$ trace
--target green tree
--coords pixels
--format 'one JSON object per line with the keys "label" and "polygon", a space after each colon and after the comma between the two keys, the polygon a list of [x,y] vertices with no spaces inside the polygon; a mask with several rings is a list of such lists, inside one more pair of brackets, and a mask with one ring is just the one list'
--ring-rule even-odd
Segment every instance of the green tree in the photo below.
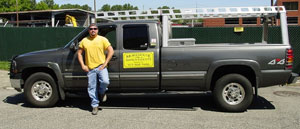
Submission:
{"label": "green tree", "polygon": [[136,6],[130,5],[128,2],[127,4],[121,5],[115,5],[111,6],[108,4],[103,5],[100,10],[101,11],[115,11],[130,10],[138,10],[138,7]]}
{"label": "green tree", "polygon": [[90,7],[86,4],[82,6],[81,6],[77,4],[64,4],[59,7],[62,9],[81,9],[89,11],[91,11],[91,7]]}
{"label": "green tree", "polygon": [[64,9],[72,9],[79,8],[79,5],[65,4],[59,6],[61,7],[59,8]]}
{"label": "green tree", "polygon": [[1,0],[0,3],[0,12],[10,12],[16,10],[12,8],[14,7],[15,9],[15,1],[9,0]]}
{"label": "green tree", "polygon": [[[16,11],[16,0],[1,0],[0,3],[0,12],[9,12]],[[18,10],[21,11],[25,11],[34,10],[34,9],[36,2],[35,0],[18,0]]]}
{"label": "green tree", "polygon": [[170,9],[170,7],[166,6],[162,6],[164,7],[158,7],[158,9]]}
{"label": "green tree", "polygon": [[19,10],[22,11],[28,11],[36,9],[35,8],[36,1],[34,0],[19,0],[18,7],[19,5]]}
{"label": "green tree", "polygon": [[89,11],[91,11],[91,7],[90,7],[86,4],[84,5],[83,6],[82,4],[81,9]]}
{"label": "green tree", "polygon": [[80,5],[76,4],[64,4],[59,7],[62,9],[79,9],[80,7]]}
{"label": "green tree", "polygon": [[119,11],[123,10],[123,6],[121,5],[114,5],[112,6],[110,11]]}
{"label": "green tree", "polygon": [[[170,9],[170,7],[166,6],[162,6],[164,7],[158,7],[158,9]],[[164,15],[165,14],[169,14],[170,12],[167,10],[163,10]]]}
{"label": "green tree", "polygon": [[135,6],[129,4],[129,3],[125,4],[124,3],[122,10],[138,10],[138,7],[137,6],[133,7]]}
{"label": "green tree", "polygon": [[46,5],[48,4],[43,1],[39,1],[41,2],[37,3],[35,9],[38,10],[46,10],[50,9],[48,5]]}
{"label": "green tree", "polygon": [[110,11],[111,10],[111,6],[108,4],[106,4],[102,6],[100,10],[97,11]]}
{"label": "green tree", "polygon": [[49,8],[53,8],[53,7],[55,4],[54,0],[41,0],[45,3],[46,3]]}
{"label": "green tree", "polygon": [[35,9],[38,10],[42,10],[55,9],[59,9],[59,5],[57,4],[55,4],[54,0],[43,0],[38,3],[36,5]]}

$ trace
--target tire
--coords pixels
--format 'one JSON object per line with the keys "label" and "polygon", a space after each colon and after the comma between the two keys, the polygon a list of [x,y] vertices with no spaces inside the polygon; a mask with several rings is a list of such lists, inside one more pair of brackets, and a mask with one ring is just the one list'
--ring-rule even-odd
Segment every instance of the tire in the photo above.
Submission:
{"label": "tire", "polygon": [[245,111],[252,102],[253,98],[253,89],[251,84],[249,80],[245,77],[239,74],[228,74],[218,79],[214,88],[213,93],[214,99],[217,105],[224,111],[234,112],[238,112]]}
{"label": "tire", "polygon": [[27,101],[28,102],[34,106],[39,107],[50,107],[56,104],[59,99],[57,87],[55,80],[52,77],[52,76],[46,73],[40,72],[32,74],[27,80],[26,80],[24,88],[24,95]]}

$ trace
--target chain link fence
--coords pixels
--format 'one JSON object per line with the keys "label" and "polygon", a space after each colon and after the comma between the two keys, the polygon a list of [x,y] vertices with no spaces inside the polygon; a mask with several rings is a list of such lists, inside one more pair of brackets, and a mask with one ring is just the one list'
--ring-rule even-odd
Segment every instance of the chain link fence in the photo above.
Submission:
{"label": "chain link fence", "polygon": [[[195,38],[196,40],[196,44],[205,44],[226,43],[249,43],[249,44],[262,42],[262,38],[263,28],[261,27],[244,27],[244,31],[242,32],[234,32],[234,28],[233,27],[211,28],[195,27],[193,28],[173,28],[173,32],[172,34],[173,38]],[[293,71],[299,73],[300,73],[300,27],[298,26],[291,26],[287,29],[289,29],[289,37],[290,43],[294,51],[294,67]],[[270,44],[275,44],[282,43],[281,28],[279,27],[269,27],[268,30],[268,38],[267,42]]]}
{"label": "chain link fence", "polygon": [[233,32],[234,28],[230,27],[218,28],[200,28],[202,27],[196,28],[197,27],[193,28],[173,28],[173,38],[195,38],[196,40],[196,44],[206,44],[225,43],[252,43],[261,42],[262,33],[262,29],[258,27],[253,27],[245,28],[243,33],[237,33]]}
{"label": "chain link fence", "polygon": [[6,61],[12,58],[12,56],[24,53],[33,51],[46,49],[63,47],[65,45],[75,36],[85,28],[63,28],[65,27],[51,28],[40,27],[34,28],[26,28],[18,27],[20,28],[10,27],[0,27],[0,61]]}

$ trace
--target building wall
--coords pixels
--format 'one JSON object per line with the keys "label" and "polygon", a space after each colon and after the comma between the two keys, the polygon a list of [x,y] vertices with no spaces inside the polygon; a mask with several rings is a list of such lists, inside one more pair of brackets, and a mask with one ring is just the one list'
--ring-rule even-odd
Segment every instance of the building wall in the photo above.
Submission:
{"label": "building wall", "polygon": [[260,18],[256,18],[256,24],[243,24],[243,18],[239,18],[238,21],[238,23],[236,24],[226,24],[225,22],[225,18],[218,18],[214,19],[204,19],[203,22],[203,27],[225,27],[223,26],[227,27],[242,26],[261,26],[261,20]]}
{"label": "building wall", "polygon": [[[225,19],[223,18],[219,18],[217,19],[204,19],[203,22],[203,26],[206,27],[221,27],[228,26],[226,27],[239,26],[261,26],[261,19],[259,18],[257,18],[257,24],[243,24],[243,19],[241,18],[239,18],[239,23],[237,24],[225,24]],[[283,2],[298,2],[298,10],[287,10],[287,16],[288,18],[293,17],[297,17],[298,19],[298,23],[296,24],[289,23],[289,25],[296,25],[300,26],[300,0],[277,0],[275,4],[277,6],[283,6]],[[277,26],[280,22],[280,20],[277,20]]]}
{"label": "building wall", "polygon": [[223,18],[217,18],[215,19],[204,19],[203,22],[203,27],[217,27],[224,26],[225,23],[225,19]]}
{"label": "building wall", "polygon": [[287,10],[287,17],[298,17],[298,24],[296,25],[300,25],[300,0],[277,0],[275,5],[279,6],[283,6],[283,2],[298,2],[298,10]]}

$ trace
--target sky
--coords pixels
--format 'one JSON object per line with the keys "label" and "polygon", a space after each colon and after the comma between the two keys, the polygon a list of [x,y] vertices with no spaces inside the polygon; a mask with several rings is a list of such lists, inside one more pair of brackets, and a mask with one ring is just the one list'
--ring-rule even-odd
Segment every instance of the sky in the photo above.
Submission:
{"label": "sky", "polygon": [[[166,6],[178,8],[178,9],[183,8],[194,8],[215,7],[231,7],[252,6],[268,6],[271,4],[271,0],[96,0],[96,6],[97,10],[101,8],[104,4],[115,5],[117,4],[122,5],[126,3],[128,3],[134,6],[139,6],[137,7],[141,10],[145,9],[145,10],[150,8],[155,9],[159,7]],[[94,0],[54,0],[56,4],[62,5],[63,4],[69,4],[67,3],[73,4],[77,4],[81,5],[88,4],[94,11]],[[42,0],[36,0],[38,2]]]}

